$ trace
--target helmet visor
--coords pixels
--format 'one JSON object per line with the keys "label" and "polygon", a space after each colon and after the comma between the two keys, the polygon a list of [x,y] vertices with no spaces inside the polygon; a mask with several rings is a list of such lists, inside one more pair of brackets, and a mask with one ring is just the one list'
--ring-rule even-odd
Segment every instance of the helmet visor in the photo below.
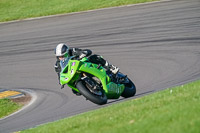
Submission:
{"label": "helmet visor", "polygon": [[69,57],[69,53],[67,51],[64,55],[65,58],[68,58]]}
{"label": "helmet visor", "polygon": [[69,58],[69,54],[67,53],[66,53],[62,56],[56,56],[61,60],[65,60],[63,59]]}

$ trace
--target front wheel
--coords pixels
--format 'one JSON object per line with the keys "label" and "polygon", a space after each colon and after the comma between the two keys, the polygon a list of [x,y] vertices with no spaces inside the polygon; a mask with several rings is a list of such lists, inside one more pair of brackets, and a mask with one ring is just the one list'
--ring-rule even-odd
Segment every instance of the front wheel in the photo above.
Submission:
{"label": "front wheel", "polygon": [[[94,103],[100,105],[106,104],[107,102],[107,98],[103,90],[100,90],[99,94],[95,94],[94,92],[90,91],[90,89],[89,89],[84,81],[80,80],[76,85],[77,88],[84,97]],[[102,95],[99,95],[100,94]]]}

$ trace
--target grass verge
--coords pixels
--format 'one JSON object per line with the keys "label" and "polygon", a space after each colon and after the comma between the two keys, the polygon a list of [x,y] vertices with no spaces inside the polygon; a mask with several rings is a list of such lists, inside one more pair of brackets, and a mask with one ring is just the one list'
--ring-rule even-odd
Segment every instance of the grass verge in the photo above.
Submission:
{"label": "grass verge", "polygon": [[103,108],[85,113],[69,118],[50,123],[31,129],[20,131],[23,133],[60,133],[64,132],[77,133],[98,133],[102,132],[107,133],[155,133],[159,132],[166,133],[199,133],[200,131],[200,81],[195,81],[195,82],[169,89],[164,90],[147,96],[113,105]]}
{"label": "grass verge", "polygon": [[15,20],[18,20],[28,18],[43,16],[44,16],[67,13],[76,12],[94,9],[117,6],[131,4],[141,3],[155,1],[157,0],[0,0],[0,22]]}
{"label": "grass verge", "polygon": [[11,101],[10,99],[0,99],[0,118],[2,118],[14,112],[22,107],[22,105],[16,103]]}

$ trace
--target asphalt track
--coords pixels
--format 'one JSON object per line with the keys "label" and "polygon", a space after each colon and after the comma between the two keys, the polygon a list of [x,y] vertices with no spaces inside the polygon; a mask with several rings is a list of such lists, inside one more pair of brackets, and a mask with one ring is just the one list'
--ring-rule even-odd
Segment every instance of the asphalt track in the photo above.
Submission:
{"label": "asphalt track", "polygon": [[[24,21],[0,24],[0,88],[9,89],[23,89],[26,91],[32,91],[36,94],[37,98],[33,104],[22,111],[12,116],[0,121],[0,133],[11,132],[33,127],[37,125],[67,117],[90,110],[102,107],[85,100],[85,98],[73,95],[70,89],[66,86],[62,91],[59,87],[56,74],[54,70],[55,59],[53,50],[58,42],[67,42],[73,47],[88,48],[93,50],[93,52],[102,55],[113,64],[119,66],[122,72],[127,74],[134,82],[137,88],[136,98],[159,90],[186,83],[200,78],[200,0],[175,0],[164,2],[134,6],[116,8],[101,10],[71,15],[65,15],[47,18]],[[108,105],[124,100],[109,101]]]}

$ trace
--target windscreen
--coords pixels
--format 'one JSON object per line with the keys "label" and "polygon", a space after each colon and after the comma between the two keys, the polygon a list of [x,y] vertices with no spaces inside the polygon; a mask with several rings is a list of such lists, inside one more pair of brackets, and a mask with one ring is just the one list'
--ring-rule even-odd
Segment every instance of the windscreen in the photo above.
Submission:
{"label": "windscreen", "polygon": [[71,61],[71,59],[75,57],[73,56],[69,57],[65,57],[63,61],[62,59],[60,62],[60,65],[62,70],[66,67],[70,59]]}

